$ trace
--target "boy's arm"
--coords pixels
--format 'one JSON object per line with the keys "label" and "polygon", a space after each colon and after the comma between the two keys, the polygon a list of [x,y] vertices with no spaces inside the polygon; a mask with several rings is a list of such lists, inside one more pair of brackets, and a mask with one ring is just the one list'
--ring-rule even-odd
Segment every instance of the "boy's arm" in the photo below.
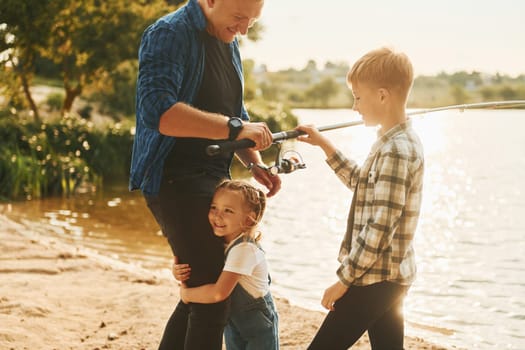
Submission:
{"label": "boy's arm", "polygon": [[[409,183],[410,183],[409,162],[406,156],[401,155],[396,152],[390,151],[380,155],[376,169],[378,177],[374,187],[373,198],[366,198],[365,202],[371,201],[371,216],[359,234],[346,257],[342,261],[337,273],[342,283],[349,286],[369,270],[385,250],[392,244],[393,234],[398,226],[401,216],[404,212]],[[409,216],[412,213],[404,213]]]}
{"label": "boy's arm", "polygon": [[300,141],[305,142],[315,146],[319,146],[325,153],[328,159],[333,153],[337,152],[336,151],[336,147],[329,139],[322,135],[320,131],[316,127],[312,125],[299,125],[295,129],[305,133],[307,135],[303,135],[296,137]]}
{"label": "boy's arm", "polygon": [[241,275],[239,274],[227,271],[223,271],[216,283],[203,285],[198,287],[190,288],[181,287],[181,297],[184,302],[202,303],[206,304],[211,303],[216,303],[224,300],[229,296],[240,279]]}
{"label": "boy's arm", "polygon": [[327,164],[329,165],[343,184],[353,191],[355,191],[359,178],[360,168],[356,162],[352,160],[347,158],[338,150],[332,155],[332,156],[326,159]]}
{"label": "boy's arm", "polygon": [[320,131],[312,125],[301,125],[296,128],[296,130],[302,131],[307,134],[296,138],[300,141],[308,143],[312,145],[319,146],[324,152],[327,158],[326,160],[328,164],[334,171],[341,181],[352,190],[354,190],[359,176],[359,168],[357,163],[344,157],[336,147],[329,139],[322,135]]}

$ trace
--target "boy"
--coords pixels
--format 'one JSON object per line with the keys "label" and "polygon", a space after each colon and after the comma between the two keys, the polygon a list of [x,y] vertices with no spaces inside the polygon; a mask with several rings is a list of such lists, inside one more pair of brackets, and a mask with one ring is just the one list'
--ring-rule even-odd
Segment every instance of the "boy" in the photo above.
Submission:
{"label": "boy", "polygon": [[405,295],[416,274],[413,240],[420,211],[424,163],[422,145],[405,114],[407,98],[413,82],[413,70],[411,62],[405,54],[395,52],[387,48],[380,48],[367,53],[356,62],[348,73],[347,82],[354,95],[353,109],[361,114],[366,126],[380,126],[377,139],[363,165],[359,167],[355,161],[345,158],[336,147],[313,126],[300,125],[297,129],[307,133],[298,140],[320,146],[327,156],[327,163],[344,184],[354,191],[345,237],[342,243],[338,259],[341,264],[337,271],[338,281],[325,290],[321,303],[329,312],[308,349],[347,349],[359,339],[364,332],[368,331],[372,349],[403,349],[404,325],[402,306]]}

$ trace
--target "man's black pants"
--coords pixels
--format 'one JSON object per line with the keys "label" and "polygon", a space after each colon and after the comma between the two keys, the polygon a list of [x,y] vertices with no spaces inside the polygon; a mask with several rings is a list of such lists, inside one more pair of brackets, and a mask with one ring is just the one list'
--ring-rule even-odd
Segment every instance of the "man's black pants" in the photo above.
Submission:
{"label": "man's black pants", "polygon": [[[220,179],[203,173],[168,180],[163,182],[158,196],[145,196],[149,208],[155,217],[168,241],[173,252],[179,259],[179,263],[188,263],[191,267],[191,277],[186,283],[190,287],[216,282],[222,270],[224,263],[224,245],[222,240],[214,235],[208,220],[208,212],[215,188]],[[198,304],[194,303],[186,304],[179,302],[166,325],[160,345],[158,350],[166,350],[221,349],[223,330],[227,322],[229,309],[229,299],[215,304]]]}

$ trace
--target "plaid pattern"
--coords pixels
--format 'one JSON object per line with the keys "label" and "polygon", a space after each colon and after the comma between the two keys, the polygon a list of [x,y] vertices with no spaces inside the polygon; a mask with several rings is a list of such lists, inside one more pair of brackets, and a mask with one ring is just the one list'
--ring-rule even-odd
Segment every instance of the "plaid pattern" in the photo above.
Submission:
{"label": "plaid pattern", "polygon": [[406,285],[411,284],[415,278],[416,270],[413,242],[421,206],[424,165],[423,146],[411,126],[411,122],[407,121],[393,128],[378,138],[361,168],[353,161],[346,158],[338,151],[326,161],[344,184],[354,191],[353,207],[349,216],[349,225],[340,249],[338,260],[341,264],[337,272],[341,282],[348,286],[353,285],[365,286],[385,280]]}
{"label": "plaid pattern", "polygon": [[[165,160],[176,141],[176,137],[171,137],[160,134],[158,130],[161,115],[179,101],[191,105],[198,91],[204,72],[205,48],[200,36],[206,27],[207,22],[197,0],[190,0],[185,6],[159,19],[144,31],[139,50],[139,71],[137,81],[136,112],[136,131],[132,153],[129,187],[130,190],[141,189],[144,194],[153,195],[158,194],[162,177],[162,172]],[[237,38],[230,45],[233,64],[241,82],[244,89],[241,60]],[[243,101],[240,101],[241,119],[250,120]]]}

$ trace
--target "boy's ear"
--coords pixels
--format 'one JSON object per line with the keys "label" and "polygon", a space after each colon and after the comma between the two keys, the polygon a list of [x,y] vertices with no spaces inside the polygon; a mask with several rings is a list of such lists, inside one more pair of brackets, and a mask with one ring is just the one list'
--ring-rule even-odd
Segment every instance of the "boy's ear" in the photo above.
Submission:
{"label": "boy's ear", "polygon": [[386,100],[390,95],[390,93],[388,89],[384,88],[380,88],[378,92],[379,94],[380,102],[385,102]]}

